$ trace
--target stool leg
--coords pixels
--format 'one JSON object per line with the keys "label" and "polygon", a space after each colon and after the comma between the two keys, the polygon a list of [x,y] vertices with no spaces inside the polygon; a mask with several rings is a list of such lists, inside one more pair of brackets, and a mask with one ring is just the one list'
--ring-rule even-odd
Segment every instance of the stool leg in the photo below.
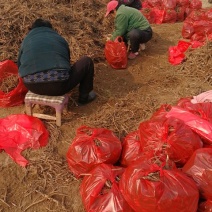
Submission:
{"label": "stool leg", "polygon": [[56,108],[56,124],[57,126],[61,126],[61,110],[57,110]]}
{"label": "stool leg", "polygon": [[30,103],[25,103],[26,113],[28,115],[32,116],[32,104]]}

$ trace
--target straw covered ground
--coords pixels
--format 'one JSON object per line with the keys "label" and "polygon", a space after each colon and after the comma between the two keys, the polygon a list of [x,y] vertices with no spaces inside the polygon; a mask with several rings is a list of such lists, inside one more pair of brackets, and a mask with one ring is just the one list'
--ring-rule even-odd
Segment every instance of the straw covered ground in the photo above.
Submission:
{"label": "straw covered ground", "polygon": [[[13,0],[0,0],[0,21],[1,29],[0,44],[1,48],[0,55],[0,61],[10,59],[16,62],[19,47],[22,40],[28,32],[28,28],[35,19],[40,17],[50,20],[55,28],[70,44],[72,62],[76,61],[79,57],[85,54],[91,56],[95,63],[95,71],[94,88],[98,95],[97,100],[86,106],[78,107],[74,104],[78,93],[74,91],[69,103],[69,111],[63,117],[63,123],[61,127],[56,127],[54,123],[49,121],[44,122],[50,133],[50,139],[47,146],[38,150],[27,150],[22,153],[30,162],[26,168],[21,167],[13,162],[6,153],[0,152],[0,212],[57,211],[84,212],[79,192],[80,181],[74,178],[68,168],[66,158],[67,150],[73,139],[77,128],[84,125],[111,129],[119,138],[138,128],[139,123],[149,118],[155,110],[165,103],[174,104],[181,98],[196,95],[211,89],[212,83],[212,46],[210,42],[205,46],[187,53],[187,60],[181,65],[173,66],[168,63],[168,47],[176,44],[181,37],[182,23],[156,25],[152,25],[154,33],[152,40],[147,43],[146,50],[142,51],[139,57],[128,63],[128,68],[124,70],[114,70],[105,62],[104,51],[105,37],[113,30],[113,22],[109,19],[105,21],[104,17],[107,0],[74,1],[70,0],[39,0],[35,1]],[[0,119],[8,115],[24,113],[24,105],[10,108],[0,108]],[[47,112],[51,113],[50,108]]]}

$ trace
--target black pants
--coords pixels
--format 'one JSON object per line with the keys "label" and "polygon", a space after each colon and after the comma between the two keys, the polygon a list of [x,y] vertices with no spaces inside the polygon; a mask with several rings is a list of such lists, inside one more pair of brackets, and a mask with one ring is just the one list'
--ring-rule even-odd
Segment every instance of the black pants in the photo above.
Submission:
{"label": "black pants", "polygon": [[32,83],[24,83],[25,85],[31,92],[42,95],[56,96],[63,95],[71,90],[79,84],[79,95],[82,96],[86,96],[93,88],[94,67],[94,64],[91,58],[85,56],[81,58],[75,63],[73,65],[71,68],[69,79],[65,81],[57,82],[52,82]]}
{"label": "black pants", "polygon": [[129,33],[128,35],[129,37],[131,48],[131,50],[133,53],[138,52],[139,48],[139,46],[141,43],[145,43],[149,41],[152,37],[152,30],[150,26],[148,29],[144,30],[136,29],[132,29]]}

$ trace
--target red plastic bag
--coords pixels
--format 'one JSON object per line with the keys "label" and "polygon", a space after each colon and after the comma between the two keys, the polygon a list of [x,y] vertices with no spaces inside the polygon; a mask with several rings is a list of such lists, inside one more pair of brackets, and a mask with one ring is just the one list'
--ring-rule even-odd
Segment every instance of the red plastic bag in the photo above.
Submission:
{"label": "red plastic bag", "polygon": [[177,65],[181,63],[185,60],[185,56],[184,52],[186,52],[186,51],[189,47],[190,45],[191,47],[191,43],[189,42],[184,41],[180,40],[178,43],[178,45],[176,46],[169,47],[169,62],[174,65]]}
{"label": "red plastic bag", "polygon": [[177,15],[175,10],[173,9],[169,9],[165,10],[165,11],[163,19],[163,23],[175,23],[177,18]]}
{"label": "red plastic bag", "polygon": [[44,146],[48,143],[49,134],[45,127],[43,123],[40,119],[34,117],[21,114],[19,115],[11,115],[5,118],[0,119],[0,138],[1,136],[0,145],[0,149],[4,150],[6,153],[10,155],[12,159],[20,165],[22,166],[26,166],[28,162],[21,154],[22,151],[28,148],[32,148],[36,149],[40,147]]}
{"label": "red plastic bag", "polygon": [[184,166],[182,170],[183,172],[193,179],[196,183],[202,197],[206,199],[210,199],[212,200],[212,154],[212,148],[203,148],[196,150],[194,153]]}
{"label": "red plastic bag", "polygon": [[173,65],[178,65],[182,63],[185,59],[185,55],[183,51],[182,53],[177,46],[171,46],[170,48],[169,46],[168,55],[169,53],[168,59],[169,63],[171,63]]}
{"label": "red plastic bag", "polygon": [[162,7],[162,3],[161,0],[146,0],[149,6],[150,5],[152,7],[161,8]]}
{"label": "red plastic bag", "polygon": [[149,22],[150,23],[152,24],[155,23],[155,18],[154,11],[153,13],[154,8],[143,8],[140,10],[141,12],[146,18]]}
{"label": "red plastic bag", "polygon": [[196,149],[201,148],[203,145],[200,137],[181,121],[176,118],[164,119],[163,117],[161,120],[153,118],[147,121],[141,123],[139,127],[141,144],[142,146],[143,152],[154,151],[158,151],[167,155],[172,160],[180,167],[186,163]]}
{"label": "red plastic bag", "polygon": [[198,116],[193,114],[190,112],[179,107],[172,107],[172,109],[168,112],[166,116],[167,118],[172,117],[176,118],[181,120],[194,131],[199,135],[205,139],[204,142],[206,142],[211,145],[212,143],[212,123],[209,122],[203,119]]}
{"label": "red plastic bag", "polygon": [[176,5],[176,0],[162,0],[162,4],[165,9],[175,9]]}
{"label": "red plastic bag", "polygon": [[206,20],[212,20],[212,8],[210,9],[205,12],[205,16]]}
{"label": "red plastic bag", "polygon": [[200,0],[191,0],[190,3],[190,8],[195,9],[201,9],[202,7],[202,1]]}
{"label": "red plastic bag", "polygon": [[194,30],[194,34],[192,35],[191,40],[195,40],[197,41],[204,42],[211,33],[212,35],[212,26],[211,21],[205,20],[201,20],[199,21],[195,21],[193,25]]}
{"label": "red plastic bag", "polygon": [[189,98],[183,98],[178,101],[177,106],[179,106],[200,117],[205,120],[210,122],[211,124],[212,122],[212,104],[210,102],[198,103],[193,104],[191,101],[191,98],[187,97]]}
{"label": "red plastic bag", "polygon": [[176,5],[178,6],[182,6],[189,7],[190,1],[188,0],[176,0]]}
{"label": "red plastic bag", "polygon": [[176,16],[176,21],[180,22],[184,21],[185,17],[185,10],[186,10],[185,6],[179,6],[175,8],[177,17]]}
{"label": "red plastic bag", "polygon": [[168,211],[177,212],[196,212],[199,198],[199,194],[198,189],[194,181],[188,177],[181,171],[174,169],[166,170],[165,165],[159,166],[155,163],[153,163],[148,160],[144,161],[139,160],[126,168],[124,172],[120,181],[120,189],[124,197],[130,206],[137,212],[164,212]]}
{"label": "red plastic bag", "polygon": [[154,23],[157,24],[161,24],[163,22],[165,11],[166,10],[162,9],[153,8],[152,11],[152,15],[154,18]]}
{"label": "red plastic bag", "polygon": [[142,152],[142,150],[140,140],[139,132],[137,129],[136,131],[129,133],[124,139],[122,145],[122,151],[120,161],[121,165],[126,166],[130,165],[130,164],[141,156]]}
{"label": "red plastic bag", "polygon": [[114,134],[111,130],[106,129],[102,128],[94,128],[83,126],[77,129],[77,133],[70,146],[67,153],[67,159],[69,167],[71,171],[76,177],[80,177],[88,172],[96,165],[102,163],[113,164],[117,162],[120,156],[122,147],[121,142]]}
{"label": "red plastic bag", "polygon": [[127,66],[127,48],[124,42],[122,37],[117,37],[114,42],[110,40],[106,42],[104,52],[105,52],[105,56],[107,61],[111,66],[112,68],[117,69],[125,69]]}
{"label": "red plastic bag", "polygon": [[18,85],[12,90],[7,93],[0,90],[0,107],[7,107],[16,106],[22,104],[24,101],[25,94],[27,93],[27,89],[24,85],[22,79],[19,77],[18,76],[18,68],[16,64],[12,61],[10,60],[6,60],[2,62],[0,62],[0,84],[7,78],[14,75],[17,76],[18,78]]}
{"label": "red plastic bag", "polygon": [[184,21],[182,30],[182,34],[183,38],[188,39],[192,38],[191,37],[194,33],[193,23],[192,23],[188,21]]}
{"label": "red plastic bag", "polygon": [[117,167],[110,165],[104,164],[100,164],[90,171],[83,179],[80,188],[80,192],[83,204],[86,210],[90,212],[134,212],[124,199],[119,189],[119,181],[124,170],[122,167]]}

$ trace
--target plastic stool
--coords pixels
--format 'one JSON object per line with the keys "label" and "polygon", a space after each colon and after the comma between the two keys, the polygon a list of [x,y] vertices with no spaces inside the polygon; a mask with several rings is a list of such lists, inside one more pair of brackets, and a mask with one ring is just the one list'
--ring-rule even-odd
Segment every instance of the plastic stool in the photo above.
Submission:
{"label": "plastic stool", "polygon": [[[39,118],[43,119],[52,120],[56,120],[56,124],[57,126],[61,126],[61,122],[62,112],[65,107],[67,110],[68,99],[69,101],[69,95],[67,94],[63,96],[51,96],[41,95],[35,94],[30,91],[28,91],[25,97],[25,100],[26,114],[29,115]],[[40,105],[44,105],[49,106],[55,108],[56,114],[56,116],[54,116],[43,114],[37,113],[33,113],[33,108],[36,104]]]}

